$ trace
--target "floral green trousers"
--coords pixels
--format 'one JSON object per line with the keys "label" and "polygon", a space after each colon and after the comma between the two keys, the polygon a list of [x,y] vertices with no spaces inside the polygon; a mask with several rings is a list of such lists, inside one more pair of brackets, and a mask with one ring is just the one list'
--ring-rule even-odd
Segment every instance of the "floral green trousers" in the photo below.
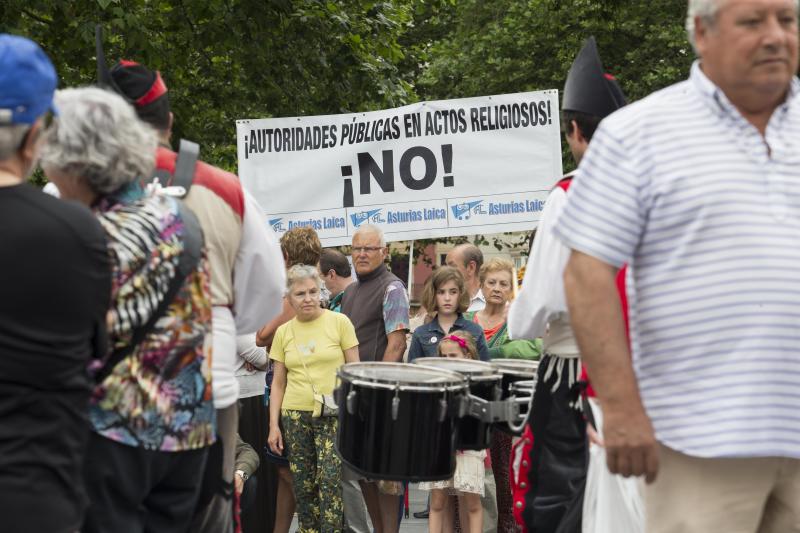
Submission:
{"label": "floral green trousers", "polygon": [[282,410],[283,435],[285,446],[289,449],[288,457],[293,478],[294,490],[298,510],[299,528],[300,533],[341,533],[343,529],[343,507],[341,487],[342,468],[340,460],[334,449],[338,421],[336,417],[327,417],[313,418],[311,411]]}

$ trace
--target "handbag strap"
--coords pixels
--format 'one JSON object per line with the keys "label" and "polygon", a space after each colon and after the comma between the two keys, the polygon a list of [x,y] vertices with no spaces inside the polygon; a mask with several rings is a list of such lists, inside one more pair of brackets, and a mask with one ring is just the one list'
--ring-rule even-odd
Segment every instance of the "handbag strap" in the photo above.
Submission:
{"label": "handbag strap", "polygon": [[297,342],[297,337],[292,323],[290,320],[289,324],[292,334],[292,338],[295,344],[296,349],[300,360],[310,384],[314,395],[319,395],[306,365],[304,361],[304,356],[301,351]]}
{"label": "handbag strap", "polygon": [[187,195],[192,185],[194,178],[195,169],[199,156],[199,145],[191,141],[184,139],[180,139],[179,148],[176,159],[174,174],[170,174],[166,169],[157,169],[154,173],[154,177],[158,179],[162,187],[175,186],[179,186],[184,188],[184,192],[182,198]]}
{"label": "handbag strap", "polygon": [[[180,256],[175,275],[172,279],[168,288],[158,306],[145,324],[134,330],[130,342],[125,346],[114,350],[109,356],[103,365],[94,375],[95,383],[101,383],[113,370],[115,366],[129,355],[138,347],[160,318],[164,316],[189,274],[195,269],[202,255],[202,250],[204,242],[203,235],[198,219],[191,210],[179,201],[178,205],[180,216],[184,224],[184,246]],[[170,374],[175,365],[179,362],[179,358],[167,362],[165,373]]]}

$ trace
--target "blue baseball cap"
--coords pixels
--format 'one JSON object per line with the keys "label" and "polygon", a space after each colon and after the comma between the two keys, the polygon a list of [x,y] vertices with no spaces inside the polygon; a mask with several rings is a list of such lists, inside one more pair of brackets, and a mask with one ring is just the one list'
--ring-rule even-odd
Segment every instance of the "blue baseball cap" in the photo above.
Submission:
{"label": "blue baseball cap", "polygon": [[19,124],[33,124],[38,118],[49,110],[55,111],[53,104],[53,97],[57,84],[57,77],[54,66],[39,45],[26,38],[7,34],[0,34],[0,125]]}

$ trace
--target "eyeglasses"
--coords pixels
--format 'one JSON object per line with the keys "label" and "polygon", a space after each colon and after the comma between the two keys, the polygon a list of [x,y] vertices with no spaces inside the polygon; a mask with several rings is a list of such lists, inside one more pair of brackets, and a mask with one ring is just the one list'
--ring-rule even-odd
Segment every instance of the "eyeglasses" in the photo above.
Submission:
{"label": "eyeglasses", "polygon": [[352,247],[352,254],[355,255],[363,253],[371,254],[383,249],[383,247],[365,246],[359,247]]}

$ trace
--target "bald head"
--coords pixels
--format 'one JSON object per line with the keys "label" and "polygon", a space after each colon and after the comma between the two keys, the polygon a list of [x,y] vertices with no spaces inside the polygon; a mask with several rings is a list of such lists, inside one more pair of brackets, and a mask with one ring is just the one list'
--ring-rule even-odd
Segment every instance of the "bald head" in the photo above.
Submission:
{"label": "bald head", "polygon": [[483,263],[483,255],[479,248],[473,244],[465,243],[455,247],[447,254],[446,259],[447,265],[457,268],[462,274],[471,297],[475,295],[478,291],[480,283],[478,274]]}

